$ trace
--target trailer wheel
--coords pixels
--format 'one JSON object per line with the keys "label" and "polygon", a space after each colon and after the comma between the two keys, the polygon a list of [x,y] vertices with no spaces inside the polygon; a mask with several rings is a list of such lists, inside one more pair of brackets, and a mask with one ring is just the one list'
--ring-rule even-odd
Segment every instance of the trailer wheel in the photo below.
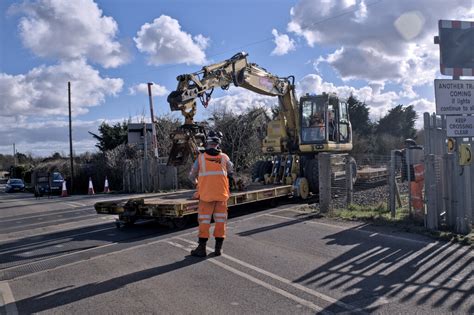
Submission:
{"label": "trailer wheel", "polygon": [[172,219],[172,223],[175,228],[179,230],[186,228],[189,222],[189,216],[187,215],[180,218],[174,218]]}
{"label": "trailer wheel", "polygon": [[125,217],[124,224],[126,226],[130,226],[134,225],[136,221],[136,217]]}
{"label": "trailer wheel", "polygon": [[134,216],[124,215],[119,215],[119,219],[116,222],[117,228],[121,228],[125,226],[129,226],[133,225],[136,221],[138,219]]}

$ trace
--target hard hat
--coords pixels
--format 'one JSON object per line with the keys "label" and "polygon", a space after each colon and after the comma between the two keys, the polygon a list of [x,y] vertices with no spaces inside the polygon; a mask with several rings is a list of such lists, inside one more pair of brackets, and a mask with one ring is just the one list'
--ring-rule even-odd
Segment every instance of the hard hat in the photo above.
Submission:
{"label": "hard hat", "polygon": [[208,133],[206,141],[206,143],[211,144],[220,144],[222,136],[223,136],[221,132],[216,132],[212,130]]}

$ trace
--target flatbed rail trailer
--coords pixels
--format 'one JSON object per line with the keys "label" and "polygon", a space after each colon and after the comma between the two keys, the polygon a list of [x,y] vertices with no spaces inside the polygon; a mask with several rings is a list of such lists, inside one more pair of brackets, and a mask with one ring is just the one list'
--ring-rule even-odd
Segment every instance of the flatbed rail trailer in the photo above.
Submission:
{"label": "flatbed rail trailer", "polygon": [[[192,198],[193,194],[196,190],[184,190],[171,193],[157,194],[147,197],[131,198],[127,200],[117,200],[97,202],[94,206],[97,213],[102,214],[119,215],[115,225],[119,228],[126,225],[132,225],[138,220],[148,220],[153,219],[162,223],[167,223],[171,222],[175,227],[180,228],[184,227],[188,221],[190,215],[197,213],[198,207],[198,200]],[[245,191],[239,192],[232,192],[228,202],[229,207],[261,201],[293,196],[295,188],[291,185],[269,185],[262,187],[262,185],[251,186]]]}

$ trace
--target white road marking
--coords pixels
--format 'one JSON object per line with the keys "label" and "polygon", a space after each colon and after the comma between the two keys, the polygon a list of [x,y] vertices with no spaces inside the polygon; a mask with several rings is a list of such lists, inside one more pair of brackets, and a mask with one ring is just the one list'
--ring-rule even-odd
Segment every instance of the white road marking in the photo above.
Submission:
{"label": "white road marking", "polygon": [[[411,239],[403,237],[397,236],[381,233],[374,233],[373,231],[369,231],[363,230],[359,228],[353,228],[341,226],[320,222],[308,220],[304,220],[304,222],[317,225],[321,225],[336,228],[342,230],[346,230],[357,231],[365,234],[369,234],[370,238],[376,235],[394,239],[399,240],[426,245],[431,244],[438,244],[438,241],[431,242]],[[290,221],[296,220],[300,220],[303,222],[303,218],[294,218],[288,217],[272,214],[266,214],[264,215],[269,216],[287,220]],[[287,209],[290,211],[301,213],[301,212],[295,210]]]}
{"label": "white road marking", "polygon": [[[164,243],[176,237],[175,236],[167,238],[158,240],[142,244],[136,246],[132,246],[121,250],[103,254],[91,257],[87,259],[60,265],[53,268],[42,270],[25,275],[16,277],[10,280],[22,279],[30,276],[52,271],[66,267],[76,265],[82,263],[88,263],[93,260],[122,253],[131,250],[142,248],[147,246],[156,244],[160,243]],[[26,264],[20,266],[31,265],[48,260],[52,260],[80,253],[97,249],[112,246],[118,244],[122,242],[116,242],[107,244],[95,247],[66,254],[57,256]],[[2,271],[16,268],[19,266],[13,266],[8,268],[3,268]],[[184,236],[194,234],[196,233],[194,232],[186,233],[180,235]]]}
{"label": "white road marking", "polygon": [[[57,210],[62,212],[58,215],[52,214],[41,214],[35,215],[33,214],[26,218],[24,219],[31,219],[41,217],[50,216],[63,217],[63,214],[71,212],[77,211],[77,209],[72,209],[68,210]],[[3,220],[1,221],[2,223],[14,221],[17,223],[21,223],[24,221],[16,221],[14,220],[19,220],[17,219],[13,219],[9,220]],[[85,209],[81,211],[88,211],[91,209]],[[32,224],[34,224],[33,222]]]}
{"label": "white road marking", "polygon": [[10,288],[8,284],[8,282],[0,282],[0,311],[3,307],[7,315],[18,315],[18,311],[16,306],[14,297]]}
{"label": "white road marking", "polygon": [[[294,282],[290,280],[255,266],[228,255],[224,253],[222,256],[240,265],[255,271],[276,280],[291,286],[328,302],[339,306],[350,311],[361,311],[354,307],[324,294]],[[186,239],[179,237],[175,238],[190,244],[195,244],[195,243]],[[208,248],[209,251],[213,249]]]}
{"label": "white road marking", "polygon": [[[93,260],[112,255],[119,254],[123,252],[144,247],[155,244],[162,243],[175,238],[177,236],[173,236],[168,238],[158,240],[135,246],[132,246],[119,251],[98,255],[85,260],[82,260],[66,264],[49,269],[44,270],[13,278],[18,279],[25,278],[29,276],[43,273],[69,266],[75,265],[83,262],[87,263]],[[258,215],[234,221],[232,223],[236,223],[252,219],[253,218],[264,216],[264,214],[260,214]],[[111,243],[105,245],[80,251],[81,252],[88,251],[104,247],[119,244],[117,243]],[[66,254],[49,258],[51,260],[62,257],[67,256],[74,255],[80,252],[74,252]],[[196,235],[197,231],[193,230],[192,232],[183,233],[178,236],[182,237],[192,235]],[[98,232],[96,231],[87,232],[78,234],[65,236],[64,238],[68,238],[74,236]],[[76,229],[80,226],[77,226],[70,229],[60,230],[62,232]],[[18,240],[26,237],[20,237],[22,238],[10,239],[5,241]],[[112,228],[107,228],[97,231],[101,231],[111,229],[115,229],[115,227],[110,227]],[[44,232],[46,233],[36,234],[37,235],[50,234],[50,232]],[[32,262],[30,264],[39,263],[37,262]],[[16,267],[12,267],[7,269],[12,269]],[[7,270],[6,268],[1,270]],[[98,223],[97,225],[102,223]]]}
{"label": "white road marking", "polygon": [[89,205],[83,204],[85,203],[75,202],[65,202],[65,204],[75,207],[84,207]]}
{"label": "white road marking", "polygon": [[[301,298],[286,291],[254,277],[221,262],[213,259],[210,259],[205,262],[209,262],[218,266],[237,275],[246,279],[263,287],[283,296],[322,314],[332,314],[326,310],[325,312],[323,307],[317,305],[307,300]],[[182,249],[188,251],[188,249],[180,244],[170,241],[166,242],[171,245]]]}
{"label": "white road marking", "polygon": [[[49,231],[45,232],[43,228],[37,228],[35,233],[35,230],[29,230],[30,235],[26,235],[19,237],[8,237],[8,235],[12,235],[7,233],[7,238],[3,239],[0,239],[0,245],[2,245],[10,242],[24,239],[29,238],[33,239],[34,238],[40,238],[40,236],[48,235],[52,233],[65,232],[82,228],[87,228],[92,227],[96,225],[101,225],[105,222],[89,222],[92,220],[87,220],[89,221],[85,223],[80,225],[75,225],[70,228],[60,229],[56,229]],[[92,233],[102,230],[95,230],[95,231],[81,233],[63,237],[64,238],[68,238],[74,236]],[[58,227],[63,225],[70,226],[70,223],[66,223],[64,224],[57,225],[54,227]],[[109,228],[101,229],[103,230],[116,229],[114,226]],[[110,218],[110,222],[116,221],[112,218]],[[14,234],[19,234],[18,232]]]}

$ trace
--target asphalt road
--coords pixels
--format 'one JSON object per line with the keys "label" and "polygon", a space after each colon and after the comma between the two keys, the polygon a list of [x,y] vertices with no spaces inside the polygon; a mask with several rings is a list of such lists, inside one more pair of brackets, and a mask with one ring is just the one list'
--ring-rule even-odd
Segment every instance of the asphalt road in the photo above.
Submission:
{"label": "asphalt road", "polygon": [[[191,224],[187,230],[177,230],[148,221],[119,231],[113,224],[114,217],[96,215],[92,206],[96,201],[118,197],[101,195],[45,198],[37,200],[27,193],[13,194],[0,193],[0,314],[54,313],[59,314],[109,313],[120,314],[152,313],[169,314],[329,314],[333,313],[428,314],[474,314],[474,256],[472,248],[435,241],[419,236],[365,224],[324,220],[306,212],[299,205],[283,205],[277,208],[250,210],[252,206],[232,211],[223,256],[200,259],[188,256],[189,250],[195,246],[196,226]],[[212,240],[208,245],[212,253]]]}

